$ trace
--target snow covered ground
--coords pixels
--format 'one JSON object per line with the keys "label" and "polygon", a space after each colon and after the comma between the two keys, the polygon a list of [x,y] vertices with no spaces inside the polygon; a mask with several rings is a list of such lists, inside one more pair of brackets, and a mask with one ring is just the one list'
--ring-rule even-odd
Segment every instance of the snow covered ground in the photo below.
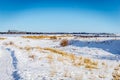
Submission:
{"label": "snow covered ground", "polygon": [[[83,38],[71,36],[63,36],[56,39],[44,38],[37,39],[33,38],[25,38],[21,37],[24,35],[14,36],[10,36],[4,35],[6,36],[1,36],[0,38],[5,38],[0,40],[0,67],[1,65],[0,72],[0,80],[113,80],[120,80],[120,39],[119,37],[115,38],[107,38],[103,37],[99,38]],[[60,43],[62,39],[67,39],[69,43],[67,46],[63,47],[60,44]]]}

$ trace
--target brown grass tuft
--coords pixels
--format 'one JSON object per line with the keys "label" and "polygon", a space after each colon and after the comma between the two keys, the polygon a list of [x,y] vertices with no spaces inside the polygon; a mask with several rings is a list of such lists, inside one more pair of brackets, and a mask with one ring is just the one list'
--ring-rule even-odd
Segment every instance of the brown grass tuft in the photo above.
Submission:
{"label": "brown grass tuft", "polygon": [[49,38],[49,36],[45,36],[41,35],[42,36],[22,36],[22,38],[35,39],[40,39]]}
{"label": "brown grass tuft", "polygon": [[68,40],[67,39],[63,39],[60,43],[61,46],[64,47],[68,45]]}
{"label": "brown grass tuft", "polygon": [[53,57],[50,53],[49,56],[48,54],[46,58],[52,60],[53,58]]}
{"label": "brown grass tuft", "polygon": [[101,78],[106,78],[106,76],[102,74],[97,77]]}
{"label": "brown grass tuft", "polygon": [[0,40],[5,40],[7,38],[0,38]]}
{"label": "brown grass tuft", "polygon": [[25,50],[30,51],[32,48],[29,46],[24,47]]}
{"label": "brown grass tuft", "polygon": [[55,36],[50,36],[50,39],[54,40],[58,38]]}
{"label": "brown grass tuft", "polygon": [[85,58],[84,61],[84,63],[88,64],[91,63],[91,60],[87,58]]}
{"label": "brown grass tuft", "polygon": [[15,44],[11,41],[10,40],[9,45],[13,45]]}
{"label": "brown grass tuft", "polygon": [[22,36],[22,38],[35,39],[57,39],[57,36],[50,36],[42,35],[40,36]]}
{"label": "brown grass tuft", "polygon": [[47,50],[54,53],[62,55],[62,57],[65,57],[63,58],[57,58],[58,61],[62,61],[62,63],[64,59],[65,60],[64,58],[69,59],[72,63],[74,66],[85,66],[85,68],[93,69],[97,69],[98,65],[98,62],[96,61],[94,61],[88,58],[84,58],[80,56],[78,57],[73,54],[69,53],[59,50],[52,48],[44,48],[44,50]]}
{"label": "brown grass tuft", "polygon": [[85,68],[93,69],[97,69],[98,62],[92,61],[91,59],[87,58],[85,58],[84,61]]}
{"label": "brown grass tuft", "polygon": [[73,63],[74,66],[78,66],[78,67],[84,64],[83,63],[82,57],[76,57],[76,58]]}
{"label": "brown grass tuft", "polygon": [[86,63],[85,68],[92,69],[97,69],[97,66],[96,65],[88,64],[87,64]]}
{"label": "brown grass tuft", "polygon": [[118,67],[115,67],[113,74],[112,72],[113,80],[120,80],[120,66],[116,66]]}
{"label": "brown grass tuft", "polygon": [[35,55],[29,55],[28,57],[32,59],[35,59]]}
{"label": "brown grass tuft", "polygon": [[65,70],[63,76],[66,77],[71,77],[71,75],[69,71],[67,70]]}
{"label": "brown grass tuft", "polygon": [[46,50],[50,51],[54,53],[61,54],[63,56],[67,55],[67,53],[63,51],[58,50],[53,48],[44,48],[44,50]]}

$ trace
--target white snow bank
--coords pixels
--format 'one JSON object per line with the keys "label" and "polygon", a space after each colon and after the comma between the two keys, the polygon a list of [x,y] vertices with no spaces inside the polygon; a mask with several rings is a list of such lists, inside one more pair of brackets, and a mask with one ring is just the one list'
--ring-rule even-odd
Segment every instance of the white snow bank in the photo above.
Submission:
{"label": "white snow bank", "polygon": [[13,79],[12,74],[13,68],[12,64],[12,60],[10,54],[11,53],[8,53],[5,49],[0,47],[0,80],[13,80],[12,77]]}
{"label": "white snow bank", "polygon": [[[8,48],[12,51],[14,51],[14,56],[17,60],[17,70],[19,75],[22,80],[61,80],[59,79],[68,80],[110,80],[113,78],[112,74],[114,69],[116,65],[120,64],[120,61],[110,60],[109,60],[108,56],[112,57],[117,54],[111,53],[119,51],[119,40],[112,41],[108,40],[89,41],[89,39],[86,40],[88,41],[84,41],[84,39],[76,41],[75,42],[76,39],[73,40],[73,43],[65,47],[61,47],[60,44],[59,46],[60,40],[56,40],[40,39],[38,40],[26,39],[19,37],[8,37],[7,39],[0,43],[1,44],[6,48]],[[12,63],[12,59],[10,53],[5,50],[4,48],[0,48],[0,66],[2,66],[0,69],[0,78],[2,80],[13,80],[12,77],[13,71],[14,69]],[[84,59],[81,60],[77,59],[74,62],[70,59],[59,54],[55,54],[54,52],[50,52],[49,50],[43,50],[35,48],[33,47],[40,47],[44,48],[45,47],[52,48],[64,51],[69,53],[73,53],[77,55],[75,56],[80,56],[84,57],[84,56],[94,61],[96,61],[98,62],[97,69],[89,69],[84,65],[78,66],[77,65],[72,63],[76,63],[80,61],[84,62]],[[24,49],[25,45],[26,46],[30,47],[30,51],[29,49]],[[6,45],[6,43],[7,43],[11,42],[12,40],[13,44]],[[105,57],[107,58],[105,59],[101,59]],[[110,51],[107,49],[108,47],[110,50]],[[112,52],[111,50],[112,48]]]}

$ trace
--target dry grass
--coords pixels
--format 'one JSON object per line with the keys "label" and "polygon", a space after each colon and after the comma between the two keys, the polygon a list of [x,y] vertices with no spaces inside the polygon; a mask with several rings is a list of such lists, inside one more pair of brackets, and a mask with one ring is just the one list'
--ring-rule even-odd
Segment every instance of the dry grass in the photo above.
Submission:
{"label": "dry grass", "polygon": [[40,35],[38,36],[22,36],[22,38],[35,39],[56,39],[69,37],[74,37],[70,35],[66,35],[56,36],[50,36],[44,35]]}
{"label": "dry grass", "polygon": [[0,40],[5,40],[7,38],[0,38]]}
{"label": "dry grass", "polygon": [[77,73],[77,75],[76,73],[74,79],[77,80],[83,80],[83,74],[81,74]]}
{"label": "dry grass", "polygon": [[61,56],[57,57],[57,60],[61,62],[65,61],[63,60],[65,59]]}
{"label": "dry grass", "polygon": [[35,59],[35,55],[29,55],[28,57],[34,60]]}
{"label": "dry grass", "polygon": [[34,47],[28,46],[22,47],[18,47],[16,44],[15,47],[20,48],[18,49],[29,51],[33,49],[35,49],[41,52],[41,51],[45,50],[44,49],[38,46]]}
{"label": "dry grass", "polygon": [[27,46],[23,48],[26,50],[29,51],[33,48],[32,47],[28,46]]}
{"label": "dry grass", "polygon": [[92,69],[97,69],[97,66],[96,65],[88,64],[87,64],[86,63],[85,68]]}
{"label": "dry grass", "polygon": [[80,55],[80,57],[76,57],[73,63],[74,66],[79,66],[77,67],[84,65],[83,59]]}
{"label": "dry grass", "polygon": [[55,76],[57,72],[56,65],[55,64],[51,64],[50,76],[53,77]]}
{"label": "dry grass", "polygon": [[5,42],[3,44],[7,46],[8,45],[12,45],[13,46],[14,45],[15,46],[14,42],[10,41]]}
{"label": "dry grass", "polygon": [[97,69],[98,62],[92,61],[91,59],[87,58],[85,58],[84,61],[85,68],[93,69]]}
{"label": "dry grass", "polygon": [[40,51],[44,51],[42,50],[44,49],[38,46],[32,48],[35,49],[36,49]]}
{"label": "dry grass", "polygon": [[26,38],[33,39],[41,39],[50,38],[50,36],[46,36],[40,35],[42,36],[22,36],[22,38]]}
{"label": "dry grass", "polygon": [[40,57],[39,56],[39,60],[42,60],[44,58]]}
{"label": "dry grass", "polygon": [[63,47],[68,45],[69,43],[70,42],[66,39],[62,39],[64,40],[61,40],[60,45]]}
{"label": "dry grass", "polygon": [[64,63],[64,61],[71,62],[71,64],[75,64],[73,63],[74,61],[76,56],[73,54],[69,53],[59,50],[52,48],[46,48],[43,50],[47,50],[53,53],[58,54],[60,55],[57,57],[57,60]]}
{"label": "dry grass", "polygon": [[[75,54],[65,52],[54,48],[42,48],[38,46],[34,47],[28,46],[24,47],[17,47],[20,49],[26,49],[24,50],[30,51],[31,49],[35,49],[41,51],[49,51],[56,54],[57,54],[61,55],[57,57],[57,60],[62,62],[67,61],[69,62],[73,65],[78,67],[81,66],[85,66],[85,68],[93,69],[97,69],[98,63],[98,62],[91,60],[93,59],[85,58],[80,56],[76,56]],[[53,55],[51,54],[47,54],[49,55],[45,58],[49,59],[49,63],[52,63],[54,59]],[[35,57],[35,55],[31,55],[28,57],[34,59]],[[11,42],[10,44],[13,45],[11,44],[15,44]]]}
{"label": "dry grass", "polygon": [[102,65],[106,65],[105,62],[102,62]]}
{"label": "dry grass", "polygon": [[53,58],[54,57],[50,54],[48,54],[46,58],[52,60]]}
{"label": "dry grass", "polygon": [[71,73],[67,70],[65,70],[63,76],[66,77],[71,77]]}
{"label": "dry grass", "polygon": [[45,57],[48,59],[48,63],[52,64],[50,63],[52,63],[54,58],[53,57],[51,54],[49,54]]}
{"label": "dry grass", "polygon": [[52,48],[46,48],[43,50],[47,50],[57,54],[63,55],[61,56],[63,57],[57,58],[58,60],[63,62],[64,58],[61,58],[64,57],[70,59],[71,62],[72,60],[72,64],[75,66],[85,66],[85,68],[93,69],[97,69],[98,65],[98,62],[96,61],[94,61],[88,58],[84,58],[80,56],[76,56],[73,54],[69,53],[59,50]]}
{"label": "dry grass", "polygon": [[57,36],[50,36],[42,35],[40,36],[22,36],[22,38],[35,39],[57,39]]}
{"label": "dry grass", "polygon": [[84,61],[85,64],[91,63],[91,60],[87,58],[85,58]]}
{"label": "dry grass", "polygon": [[55,70],[51,70],[53,71],[50,71],[50,76],[53,77],[55,76],[57,72]]}
{"label": "dry grass", "polygon": [[50,36],[50,39],[54,39],[53,40],[57,39],[57,36]]}
{"label": "dry grass", "polygon": [[98,78],[106,78],[106,76],[102,74],[98,76],[100,77]]}
{"label": "dry grass", "polygon": [[52,52],[55,53],[63,55],[66,55],[66,53],[62,51],[52,48],[44,48],[44,50],[47,50]]}
{"label": "dry grass", "polygon": [[10,45],[14,45],[14,42],[10,41],[9,44]]}
{"label": "dry grass", "polygon": [[117,67],[115,67],[113,74],[112,72],[113,80],[120,80],[120,66],[119,64]]}

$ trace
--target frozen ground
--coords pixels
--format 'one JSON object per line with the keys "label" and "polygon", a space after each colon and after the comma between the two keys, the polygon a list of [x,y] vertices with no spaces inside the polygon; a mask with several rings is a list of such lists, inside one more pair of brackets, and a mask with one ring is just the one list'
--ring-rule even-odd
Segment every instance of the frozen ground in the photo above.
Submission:
{"label": "frozen ground", "polygon": [[[0,72],[0,80],[113,80],[120,80],[120,38],[82,38],[76,37],[78,38],[71,36],[72,37],[65,36],[58,39],[51,39],[45,38],[37,39],[27,38],[23,38],[20,36],[10,36],[4,35],[6,36],[1,36],[0,38],[6,38],[0,40],[0,67],[1,65]],[[68,39],[69,43],[70,44],[64,47],[60,46],[60,42],[63,38]]]}

